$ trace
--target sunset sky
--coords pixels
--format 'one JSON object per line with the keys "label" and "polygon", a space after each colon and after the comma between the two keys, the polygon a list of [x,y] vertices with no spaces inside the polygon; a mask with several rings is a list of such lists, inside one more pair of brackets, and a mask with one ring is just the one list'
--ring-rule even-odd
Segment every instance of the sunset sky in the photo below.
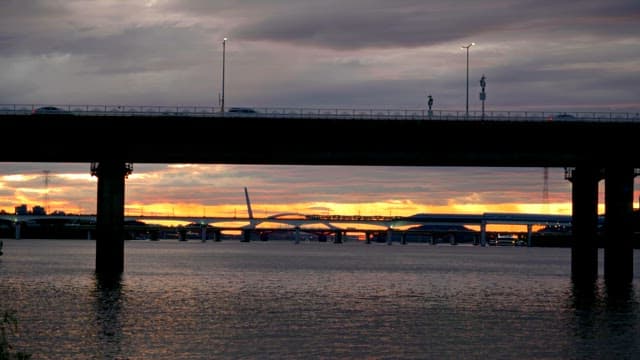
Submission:
{"label": "sunset sky", "polygon": [[[640,3],[636,0],[533,1],[523,0],[397,0],[223,0],[99,0],[2,0],[0,7],[0,104],[218,106],[222,75],[222,39],[227,36],[225,98],[227,106],[392,109],[424,109],[429,94],[434,96],[434,110],[465,110],[466,51],[460,47],[476,42],[470,49],[470,110],[479,110],[480,76],[487,77],[487,110],[535,110],[555,112],[600,111],[640,112]],[[127,180],[126,201],[128,214],[227,215],[246,213],[243,188],[248,187],[257,216],[286,212],[377,215],[406,215],[425,212],[459,213],[520,212],[571,213],[571,184],[564,179],[563,168],[549,168],[548,201],[543,201],[543,168],[495,168],[345,167],[134,164],[134,172]],[[0,168],[0,209],[10,212],[19,204],[46,206],[51,211],[94,213],[97,179],[90,176],[89,164],[1,163]],[[512,146],[528,146],[515,139],[505,139],[505,152]],[[25,135],[24,146],[36,146]],[[634,206],[638,206],[639,193],[636,189]]]}

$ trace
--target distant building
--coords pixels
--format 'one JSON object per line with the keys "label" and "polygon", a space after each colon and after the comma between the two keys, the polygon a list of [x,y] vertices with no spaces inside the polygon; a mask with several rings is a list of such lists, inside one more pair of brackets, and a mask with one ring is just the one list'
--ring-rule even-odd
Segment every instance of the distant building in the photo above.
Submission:
{"label": "distant building", "polygon": [[31,212],[29,212],[26,204],[21,204],[23,205],[16,206],[15,209],[15,215],[27,215],[31,214],[36,215],[46,215],[46,210],[44,207],[37,205],[32,208]]}
{"label": "distant building", "polygon": [[46,210],[44,207],[36,205],[32,209],[32,214],[35,215],[46,215]]}
{"label": "distant building", "polygon": [[17,206],[15,208],[15,214],[18,215],[26,215],[28,214],[27,205],[25,204],[21,204],[23,205]]}

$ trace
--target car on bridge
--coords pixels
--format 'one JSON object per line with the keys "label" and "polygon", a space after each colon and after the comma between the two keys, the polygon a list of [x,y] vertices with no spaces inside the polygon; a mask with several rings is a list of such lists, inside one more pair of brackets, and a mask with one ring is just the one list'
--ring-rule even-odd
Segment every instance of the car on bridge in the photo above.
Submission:
{"label": "car on bridge", "polygon": [[257,112],[255,109],[247,107],[233,107],[228,110],[228,113],[235,114],[243,114],[241,115],[248,114],[258,114],[258,110]]}
{"label": "car on bridge", "polygon": [[32,115],[73,115],[73,113],[71,112],[58,107],[52,106],[43,106],[45,107],[40,107],[35,109],[32,111]]}
{"label": "car on bridge", "polygon": [[549,117],[549,120],[573,120],[577,118],[573,115],[566,113],[562,113],[560,114],[559,114],[552,116]]}

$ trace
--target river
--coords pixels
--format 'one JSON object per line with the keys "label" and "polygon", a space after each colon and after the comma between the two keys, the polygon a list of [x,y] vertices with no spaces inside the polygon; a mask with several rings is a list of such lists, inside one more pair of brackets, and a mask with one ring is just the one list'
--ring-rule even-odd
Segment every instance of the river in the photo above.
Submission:
{"label": "river", "polygon": [[567,248],[486,247],[467,245],[392,244],[334,243],[275,241],[245,243],[237,241],[214,242],[163,240],[159,241],[135,240],[125,242],[125,272],[116,280],[95,277],[95,242],[90,240],[5,240],[0,263],[0,311],[13,310],[18,322],[18,333],[8,336],[13,349],[33,354],[33,359],[478,359],[640,359],[640,252],[634,251],[634,282],[624,291],[609,292],[602,279],[602,250],[600,254],[600,278],[592,289],[575,288],[570,279],[571,250]]}

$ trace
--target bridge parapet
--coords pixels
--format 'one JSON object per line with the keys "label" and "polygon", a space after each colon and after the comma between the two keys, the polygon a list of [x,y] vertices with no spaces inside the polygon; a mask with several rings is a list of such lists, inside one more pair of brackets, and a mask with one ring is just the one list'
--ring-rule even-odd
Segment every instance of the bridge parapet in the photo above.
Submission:
{"label": "bridge parapet", "polygon": [[518,121],[640,121],[640,112],[631,112],[541,111],[515,110],[487,111],[441,110],[413,109],[336,108],[252,107],[253,112],[222,112],[219,107],[201,106],[159,106],[137,105],[73,105],[27,104],[0,104],[0,115],[33,115],[41,108],[46,107],[59,109],[59,113],[48,109],[47,115],[102,116],[124,116],[181,117],[242,117],[265,118],[345,119],[378,119],[382,120],[397,119],[451,120]]}

